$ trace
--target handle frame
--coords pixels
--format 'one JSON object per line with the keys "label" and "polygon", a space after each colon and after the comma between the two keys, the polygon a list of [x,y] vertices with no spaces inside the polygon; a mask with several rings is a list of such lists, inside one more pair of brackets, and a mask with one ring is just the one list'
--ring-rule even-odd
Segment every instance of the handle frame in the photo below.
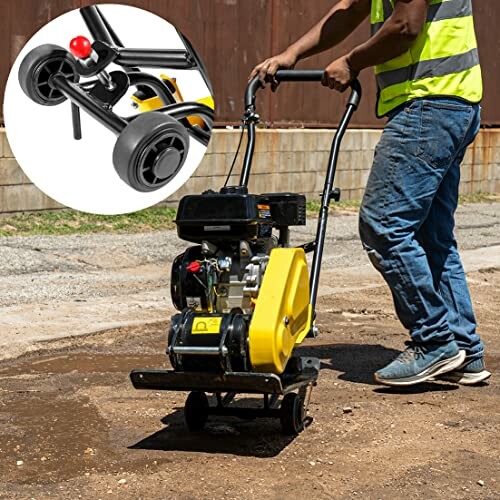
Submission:
{"label": "handle frame", "polygon": [[[328,163],[323,191],[321,195],[321,203],[315,240],[311,247],[314,252],[310,275],[310,301],[315,316],[315,310],[319,285],[321,262],[323,254],[329,211],[330,201],[335,198],[337,194],[333,188],[341,142],[353,115],[359,105],[362,95],[362,90],[359,82],[356,78],[350,85],[351,91],[345,110],[333,139]],[[247,189],[255,148],[256,126],[260,119],[256,112],[255,104],[257,91],[263,87],[261,81],[256,77],[248,84],[245,95],[245,113],[243,122],[248,134],[248,139],[243,166],[240,179],[240,186]],[[275,75],[275,79],[279,82],[322,82],[324,70],[280,70]],[[314,337],[316,331],[313,326],[311,332]]]}

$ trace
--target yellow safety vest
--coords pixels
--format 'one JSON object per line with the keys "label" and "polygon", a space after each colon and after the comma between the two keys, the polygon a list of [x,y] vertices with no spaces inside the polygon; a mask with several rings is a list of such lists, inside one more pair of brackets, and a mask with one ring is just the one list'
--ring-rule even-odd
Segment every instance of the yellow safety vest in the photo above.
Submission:
{"label": "yellow safety vest", "polygon": [[[409,50],[394,59],[375,67],[375,71],[379,94],[376,114],[380,117],[385,115],[395,108],[413,99],[431,96],[451,96],[458,97],[473,103],[478,103],[482,98],[482,79],[473,20],[471,0],[431,0],[428,10],[427,20],[422,31]],[[371,11],[372,35],[376,33],[393,12],[395,0],[372,0]]]}

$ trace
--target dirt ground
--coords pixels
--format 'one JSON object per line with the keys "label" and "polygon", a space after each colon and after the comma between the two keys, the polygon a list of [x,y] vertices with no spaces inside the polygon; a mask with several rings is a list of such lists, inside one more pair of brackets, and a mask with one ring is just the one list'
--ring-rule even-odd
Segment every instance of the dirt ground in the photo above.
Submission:
{"label": "dirt ground", "polygon": [[164,353],[168,324],[164,322],[115,329],[74,339],[63,339],[40,344],[37,350],[19,358],[3,362],[0,369],[0,498],[137,498],[214,499],[379,498],[500,498],[500,387],[496,374],[500,368],[500,349],[498,345],[500,296],[500,269],[488,268],[468,274],[482,336],[486,345],[488,366],[495,374],[488,385],[467,388],[447,383],[429,383],[399,391],[373,385],[371,373],[391,360],[403,347],[407,336],[395,318],[389,294],[379,279],[367,287],[363,274],[339,271],[326,277],[325,285],[335,280],[336,293],[323,294],[318,305],[320,336],[301,347],[298,352],[319,357],[323,367],[309,407],[312,424],[295,439],[282,436],[278,421],[211,418],[204,433],[189,433],[185,430],[182,409],[186,394],[134,391],[128,379],[129,371],[136,368],[160,368],[168,366]]}

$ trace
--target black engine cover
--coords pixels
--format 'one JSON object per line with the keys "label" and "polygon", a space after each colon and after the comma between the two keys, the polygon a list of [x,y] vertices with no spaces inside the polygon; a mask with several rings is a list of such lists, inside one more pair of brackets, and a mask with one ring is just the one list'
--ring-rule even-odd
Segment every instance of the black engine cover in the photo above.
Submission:
{"label": "black engine cover", "polygon": [[179,206],[176,221],[179,238],[187,241],[198,242],[205,240],[213,242],[246,240],[253,241],[271,237],[273,227],[304,225],[306,221],[306,200],[304,195],[289,193],[275,193],[259,195],[254,195],[227,189],[223,193],[209,192],[199,195],[190,195],[181,199]]}
{"label": "black engine cover", "polygon": [[221,194],[213,192],[208,192],[201,195],[188,195],[181,199],[178,210],[176,221],[178,234],[181,239],[193,242],[200,242],[204,240],[213,241],[238,241],[242,240],[253,241],[263,238],[271,237],[272,231],[272,220],[270,211],[259,208],[258,196],[247,194]]}

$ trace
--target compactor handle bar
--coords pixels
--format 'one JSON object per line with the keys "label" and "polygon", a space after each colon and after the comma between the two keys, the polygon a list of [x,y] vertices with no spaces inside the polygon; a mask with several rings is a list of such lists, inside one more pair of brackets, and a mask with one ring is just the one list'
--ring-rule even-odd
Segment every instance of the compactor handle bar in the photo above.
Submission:
{"label": "compactor handle bar", "polygon": [[[245,95],[245,107],[244,124],[248,133],[248,140],[240,180],[240,186],[248,186],[250,173],[255,147],[256,126],[260,118],[256,112],[255,104],[257,90],[264,88],[258,77],[254,77],[248,84]],[[324,70],[278,70],[274,77],[279,82],[321,82],[324,74]],[[346,106],[346,112],[342,120],[336,135],[338,139],[341,139],[348,124],[353,112],[358,108],[362,95],[362,90],[359,82],[356,78],[350,85],[351,93]]]}
{"label": "compactor handle bar", "polygon": [[[319,285],[320,269],[326,234],[329,207],[331,199],[338,199],[340,192],[335,190],[333,186],[341,142],[354,111],[358,108],[362,95],[361,85],[357,79],[350,84],[351,93],[333,139],[326,173],[318,222],[316,238],[311,246],[314,253],[310,276],[310,303],[315,312],[316,301]],[[245,107],[244,124],[248,134],[248,140],[240,180],[240,186],[247,187],[255,148],[256,126],[259,120],[255,107],[256,91],[264,86],[256,76],[248,85],[245,95]],[[279,82],[322,82],[324,70],[279,70],[275,75],[275,79]]]}
{"label": "compactor handle bar", "polygon": [[[274,77],[277,82],[321,82],[324,74],[324,70],[278,70]],[[245,105],[246,109],[250,108],[255,106],[255,102],[257,90],[262,89],[262,84],[258,77],[254,77],[247,86],[245,97]],[[350,84],[351,90],[351,94],[348,103],[354,106],[355,110],[358,106],[362,95],[361,85],[357,79]]]}

